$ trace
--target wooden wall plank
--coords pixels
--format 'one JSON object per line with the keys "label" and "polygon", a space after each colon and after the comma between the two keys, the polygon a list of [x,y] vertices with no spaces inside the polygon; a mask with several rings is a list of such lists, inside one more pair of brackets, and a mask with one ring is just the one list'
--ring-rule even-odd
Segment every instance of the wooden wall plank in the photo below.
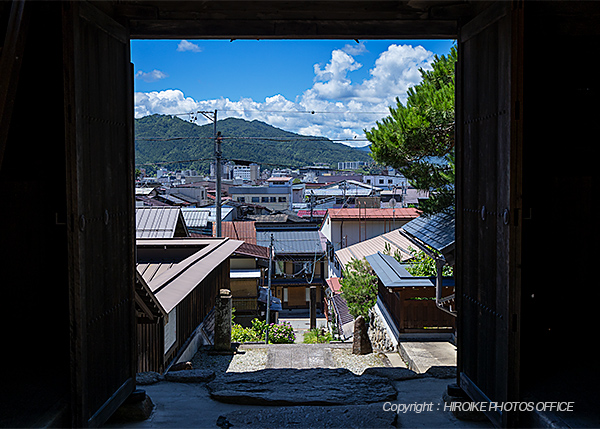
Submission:
{"label": "wooden wall plank", "polygon": [[132,105],[126,98],[133,98],[130,76],[130,56],[127,30],[84,2],[64,3],[63,11],[65,35],[64,59],[67,76],[65,80],[65,104],[69,185],[68,192],[71,299],[73,335],[72,369],[74,425],[79,426],[100,425],[127,396],[134,386],[135,365],[134,287],[134,245],[132,180],[133,160],[131,122],[133,116]]}

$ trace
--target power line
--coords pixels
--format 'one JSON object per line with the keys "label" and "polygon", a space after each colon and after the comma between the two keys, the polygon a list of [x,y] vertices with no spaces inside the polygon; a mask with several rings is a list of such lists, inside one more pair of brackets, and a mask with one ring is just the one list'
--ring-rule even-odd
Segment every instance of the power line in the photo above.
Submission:
{"label": "power line", "polygon": [[[365,138],[330,139],[325,137],[300,137],[290,138],[262,137],[258,136],[256,137],[222,137],[222,140],[254,140],[278,142],[308,141],[320,142],[327,141],[335,142],[364,141],[370,141]],[[135,138],[136,141],[169,141],[192,140],[214,140],[214,137],[202,137],[191,136],[187,137],[173,137],[169,138],[147,137],[143,137]]]}
{"label": "power line", "polygon": [[[269,110],[247,109],[217,109],[221,112],[233,112],[256,113],[284,113],[307,114],[379,114],[383,114],[388,115],[391,113],[388,111],[338,111],[316,110]],[[189,111],[191,112],[175,113],[164,113],[164,115],[175,116],[196,115],[202,111]],[[197,115],[195,118],[197,119]]]}

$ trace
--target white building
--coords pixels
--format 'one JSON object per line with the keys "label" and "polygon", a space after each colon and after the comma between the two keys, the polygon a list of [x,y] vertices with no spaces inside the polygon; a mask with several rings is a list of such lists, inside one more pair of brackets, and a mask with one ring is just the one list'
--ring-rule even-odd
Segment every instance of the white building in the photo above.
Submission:
{"label": "white building", "polygon": [[255,164],[251,164],[247,166],[243,165],[235,165],[233,168],[233,179],[237,179],[239,178],[248,181],[254,181],[258,180],[260,173],[260,169],[259,165]]}
{"label": "white building", "polygon": [[368,165],[368,162],[362,161],[350,161],[348,162],[338,162],[338,170],[356,170]]}
{"label": "white building", "polygon": [[407,180],[404,176],[400,175],[393,176],[383,175],[365,175],[362,182],[379,188],[391,190],[395,188],[400,188],[408,186]]}

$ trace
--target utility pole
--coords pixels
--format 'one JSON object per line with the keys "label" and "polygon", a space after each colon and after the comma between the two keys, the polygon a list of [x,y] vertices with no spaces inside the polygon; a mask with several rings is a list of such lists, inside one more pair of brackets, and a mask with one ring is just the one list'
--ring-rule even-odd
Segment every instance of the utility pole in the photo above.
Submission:
{"label": "utility pole", "polygon": [[215,164],[216,174],[216,237],[222,237],[221,218],[221,177],[222,173],[221,162],[221,146],[222,138],[220,132],[217,132],[217,110],[212,111],[197,111],[209,120],[213,122],[214,138],[215,138],[214,147]]}
{"label": "utility pole", "polygon": [[268,338],[269,338],[270,309],[271,282],[272,276],[272,270],[273,248],[273,244],[274,240],[272,232],[270,237],[269,258],[269,272],[267,292],[266,313],[266,320],[265,339],[265,343],[268,344],[269,342]]}
{"label": "utility pole", "polygon": [[221,180],[222,176],[221,157],[221,144],[222,140],[221,133],[216,131],[216,126],[217,110],[215,110],[214,113],[215,120],[214,124],[215,140],[215,153],[216,175],[216,236],[221,238],[222,234],[222,225],[221,202]]}
{"label": "utility pole", "polygon": [[310,222],[313,222],[313,216],[314,198],[314,192],[315,191],[311,190],[310,201]]}

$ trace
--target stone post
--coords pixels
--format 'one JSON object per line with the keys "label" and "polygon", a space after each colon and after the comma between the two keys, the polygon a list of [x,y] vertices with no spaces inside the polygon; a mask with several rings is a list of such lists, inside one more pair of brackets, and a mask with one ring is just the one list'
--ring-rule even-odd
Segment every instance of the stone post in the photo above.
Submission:
{"label": "stone post", "polygon": [[367,354],[372,353],[372,345],[368,335],[368,329],[365,322],[363,316],[358,316],[355,321],[354,328],[352,353],[354,354],[363,355]]}
{"label": "stone post", "polygon": [[316,286],[310,286],[310,294],[309,292],[310,300],[310,329],[315,329],[316,327]]}
{"label": "stone post", "polygon": [[232,324],[231,320],[232,314],[232,298],[230,290],[226,289],[220,289],[219,294],[216,299],[215,312],[214,343],[214,347],[215,351],[231,351],[231,334]]}

